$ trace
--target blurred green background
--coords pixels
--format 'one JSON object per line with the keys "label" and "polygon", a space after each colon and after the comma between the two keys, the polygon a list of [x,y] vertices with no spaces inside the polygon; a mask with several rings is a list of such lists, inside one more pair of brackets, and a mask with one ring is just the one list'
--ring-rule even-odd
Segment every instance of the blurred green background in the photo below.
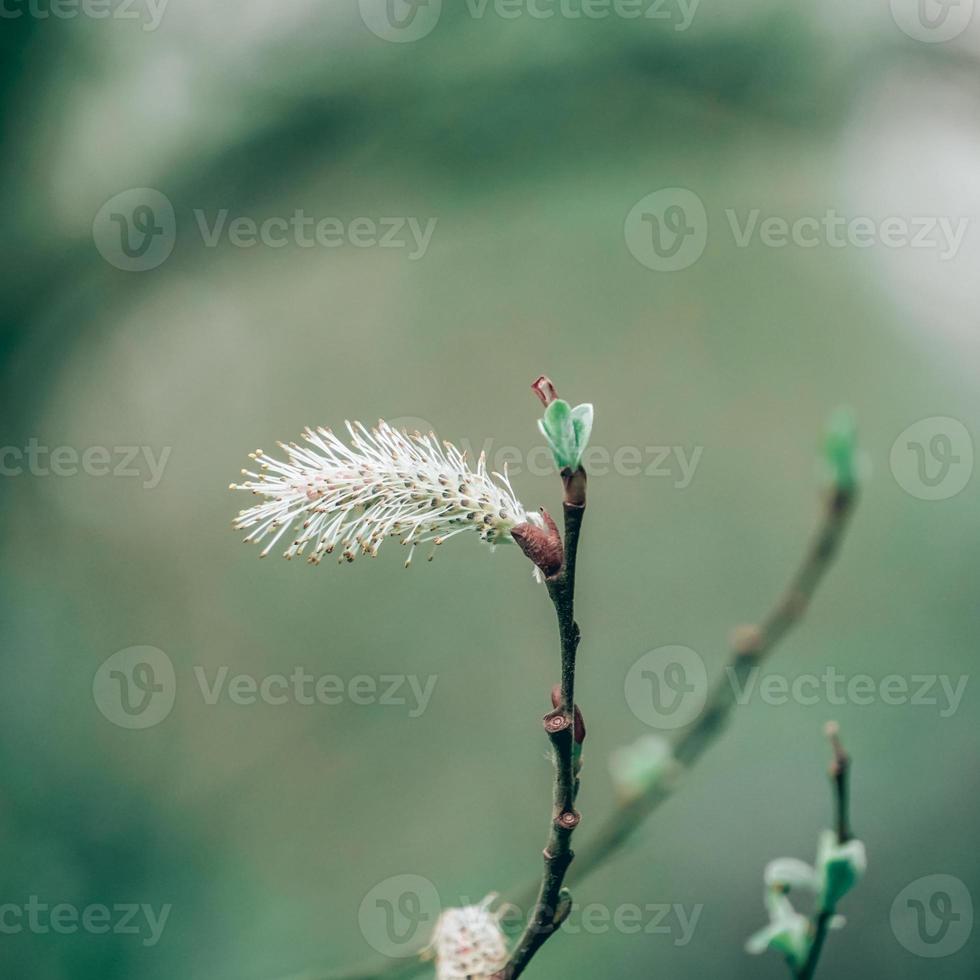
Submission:
{"label": "blurred green background", "polygon": [[[763,617],[794,569],[819,513],[819,432],[834,406],[850,404],[859,420],[867,477],[852,530],[806,621],[765,667],[770,673],[969,678],[956,711],[934,704],[748,702],[719,743],[622,854],[574,889],[582,904],[702,907],[689,942],[672,932],[559,935],[540,952],[527,977],[784,977],[779,956],[746,956],[744,939],[763,924],[762,867],[781,854],[811,859],[818,831],[830,820],[823,721],[837,717],[854,758],[853,821],[869,852],[868,876],[841,906],[849,925],[827,941],[821,976],[975,978],[978,935],[928,960],[908,950],[891,912],[903,888],[930,874],[952,875],[979,901],[976,650],[980,515],[968,446],[977,436],[979,120],[980,28],[971,17],[948,41],[909,27],[914,5],[701,0],[687,24],[676,2],[645,16],[532,16],[530,7],[420,6],[395,41],[377,35],[382,3],[233,0],[108,7],[111,16],[46,16],[9,0],[3,25],[2,292],[3,479],[0,903],[171,906],[158,943],[127,933],[11,931],[0,936],[0,975],[41,980],[261,980],[378,957],[361,900],[394,874],[427,878],[447,906],[513,887],[538,873],[550,798],[550,769],[539,721],[558,668],[552,609],[516,548],[489,552],[465,536],[405,572],[396,543],[349,567],[263,561],[228,526],[246,497],[226,492],[252,449],[347,419],[424,419],[448,439],[530,452],[541,445],[530,381],[546,371],[568,399],[596,404],[595,446],[702,450],[687,486],[672,456],[663,474],[594,474],[579,560],[580,701],[588,723],[581,837],[613,807],[608,754],[651,729],[626,706],[623,678],[642,653],[670,643],[688,646],[720,677],[731,626]],[[207,704],[194,672],[228,673],[437,677],[432,699],[418,718],[392,704]],[[437,221],[424,255],[403,247],[206,244],[194,212],[221,212],[250,219],[411,217]],[[955,256],[932,247],[737,244],[725,212],[766,216],[971,221]],[[99,712],[92,680],[110,654],[141,644],[159,648],[174,666],[176,704],[159,725],[130,731]],[[703,255],[674,273],[645,266],[623,230],[633,205],[662,188],[686,188],[704,203]],[[171,255],[152,268],[129,272],[97,215],[117,194],[136,228],[132,188],[154,188],[173,205],[174,231],[154,212]],[[156,482],[142,453],[120,474],[32,472],[23,460],[31,444],[74,449],[141,447],[166,464]],[[951,495],[924,500],[905,429],[933,419],[953,443],[920,441],[936,467],[952,444]],[[519,464],[512,480],[525,506],[559,508],[558,480]]]}

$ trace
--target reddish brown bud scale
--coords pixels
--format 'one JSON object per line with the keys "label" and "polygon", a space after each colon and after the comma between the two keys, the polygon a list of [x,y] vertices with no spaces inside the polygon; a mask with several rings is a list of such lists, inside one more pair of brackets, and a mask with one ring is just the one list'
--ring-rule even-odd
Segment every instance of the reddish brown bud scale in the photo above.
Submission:
{"label": "reddish brown bud scale", "polygon": [[554,385],[547,376],[541,375],[531,385],[532,389],[546,407],[557,399],[558,395]]}
{"label": "reddish brown bud scale", "polygon": [[557,574],[561,570],[564,560],[564,551],[559,531],[550,515],[542,509],[541,513],[546,526],[542,528],[529,522],[524,522],[511,529],[511,536],[530,560],[549,578]]}

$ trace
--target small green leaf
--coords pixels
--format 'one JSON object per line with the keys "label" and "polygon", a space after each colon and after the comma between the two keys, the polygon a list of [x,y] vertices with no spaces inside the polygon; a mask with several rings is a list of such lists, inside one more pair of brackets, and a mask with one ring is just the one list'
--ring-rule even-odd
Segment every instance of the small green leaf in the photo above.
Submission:
{"label": "small green leaf", "polygon": [[827,829],[821,834],[818,844],[816,868],[821,885],[819,899],[821,910],[832,911],[837,903],[858,881],[865,871],[867,862],[864,844],[859,840],[853,838],[844,844],[838,843],[835,833]]}
{"label": "small green leaf", "polygon": [[561,399],[557,399],[546,407],[544,416],[539,422],[539,428],[547,440],[559,469],[572,466],[576,456],[576,438],[571,409],[568,403]]}
{"label": "small green leaf", "polygon": [[592,404],[588,403],[583,403],[572,409],[571,415],[575,433],[577,457],[575,468],[579,465],[590,438],[593,424],[594,412]]}
{"label": "small green leaf", "polygon": [[850,411],[842,408],[837,410],[831,417],[827,427],[824,447],[826,459],[831,469],[836,486],[843,491],[852,491],[857,483],[856,464],[857,432],[854,417]]}
{"label": "small green leaf", "polygon": [[582,404],[572,409],[567,402],[561,399],[557,399],[548,405],[543,418],[538,423],[540,430],[548,442],[559,470],[566,468],[576,470],[580,466],[583,453],[588,444],[593,424],[593,408],[591,404]]}

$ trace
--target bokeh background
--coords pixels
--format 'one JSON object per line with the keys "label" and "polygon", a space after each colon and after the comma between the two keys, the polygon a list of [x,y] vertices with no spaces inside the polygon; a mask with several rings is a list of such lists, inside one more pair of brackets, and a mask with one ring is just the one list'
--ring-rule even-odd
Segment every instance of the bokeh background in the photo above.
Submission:
{"label": "bokeh background", "polygon": [[[830,813],[822,723],[836,717],[854,757],[853,820],[871,855],[867,879],[842,903],[849,925],[828,941],[821,973],[838,977],[976,977],[979,938],[914,954],[891,918],[897,896],[925,875],[950,874],[980,901],[976,688],[980,516],[971,454],[980,412],[976,267],[980,256],[980,15],[962,6],[705,0],[587,18],[573,2],[542,19],[528,6],[392,5],[356,0],[224,0],[59,9],[8,2],[2,32],[2,444],[0,902],[171,906],[162,936],[14,931],[0,936],[0,975],[41,980],[262,980],[382,958],[361,901],[393,875],[421,875],[448,905],[509,889],[538,873],[551,779],[539,720],[558,672],[552,609],[516,548],[490,553],[466,537],[404,571],[397,544],[349,567],[258,560],[229,525],[245,497],[226,491],[253,449],[349,418],[424,419],[446,438],[518,450],[513,484],[526,506],[559,507],[558,481],[525,459],[541,443],[529,381],[546,371],[570,400],[594,402],[599,449],[677,447],[700,460],[686,483],[674,452],[657,472],[594,474],[580,557],[580,702],[589,722],[581,836],[614,806],[607,756],[651,728],[627,707],[623,679],[641,654],[669,643],[689,646],[720,677],[731,627],[760,618],[781,592],[818,518],[820,432],[831,409],[852,406],[865,452],[863,497],[841,556],[806,619],[765,668],[790,680],[803,673],[968,679],[960,703],[916,704],[751,701],[737,710],[731,729],[623,853],[575,889],[582,904],[702,908],[686,943],[672,911],[664,934],[566,934],[546,944],[527,976],[785,977],[779,956],[746,956],[743,941],[764,922],[761,869],[774,856],[809,857]],[[426,710],[373,704],[207,704],[194,674],[290,674],[297,666],[318,675],[438,678]],[[212,223],[223,208],[233,218],[409,218],[437,222],[425,252],[344,241],[335,247],[206,245],[195,211]],[[725,211],[753,211],[764,217],[968,221],[956,254],[930,244],[738,245]],[[175,705],[157,725],[131,731],[98,710],[92,680],[110,655],[141,644],[162,650],[174,668]],[[704,206],[697,259],[668,272],[623,224],[636,203],[665,187],[689,190]],[[173,207],[154,210],[142,270],[126,268],[119,221],[142,227],[147,191]],[[105,446],[115,470],[128,446],[147,449],[115,476],[76,458]],[[67,447],[58,466],[26,464],[29,446]],[[957,936],[973,921],[960,896]]]}

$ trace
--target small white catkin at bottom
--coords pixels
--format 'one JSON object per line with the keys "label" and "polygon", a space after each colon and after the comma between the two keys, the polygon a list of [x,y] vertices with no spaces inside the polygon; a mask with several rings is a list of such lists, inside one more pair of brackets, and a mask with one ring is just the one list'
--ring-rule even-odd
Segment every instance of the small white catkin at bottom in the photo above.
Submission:
{"label": "small white catkin at bottom", "polygon": [[488,908],[497,895],[489,895],[478,905],[446,909],[438,920],[433,938],[433,945],[436,957],[436,980],[484,980],[502,968],[507,962],[508,952],[505,938],[499,924],[498,915]]}

